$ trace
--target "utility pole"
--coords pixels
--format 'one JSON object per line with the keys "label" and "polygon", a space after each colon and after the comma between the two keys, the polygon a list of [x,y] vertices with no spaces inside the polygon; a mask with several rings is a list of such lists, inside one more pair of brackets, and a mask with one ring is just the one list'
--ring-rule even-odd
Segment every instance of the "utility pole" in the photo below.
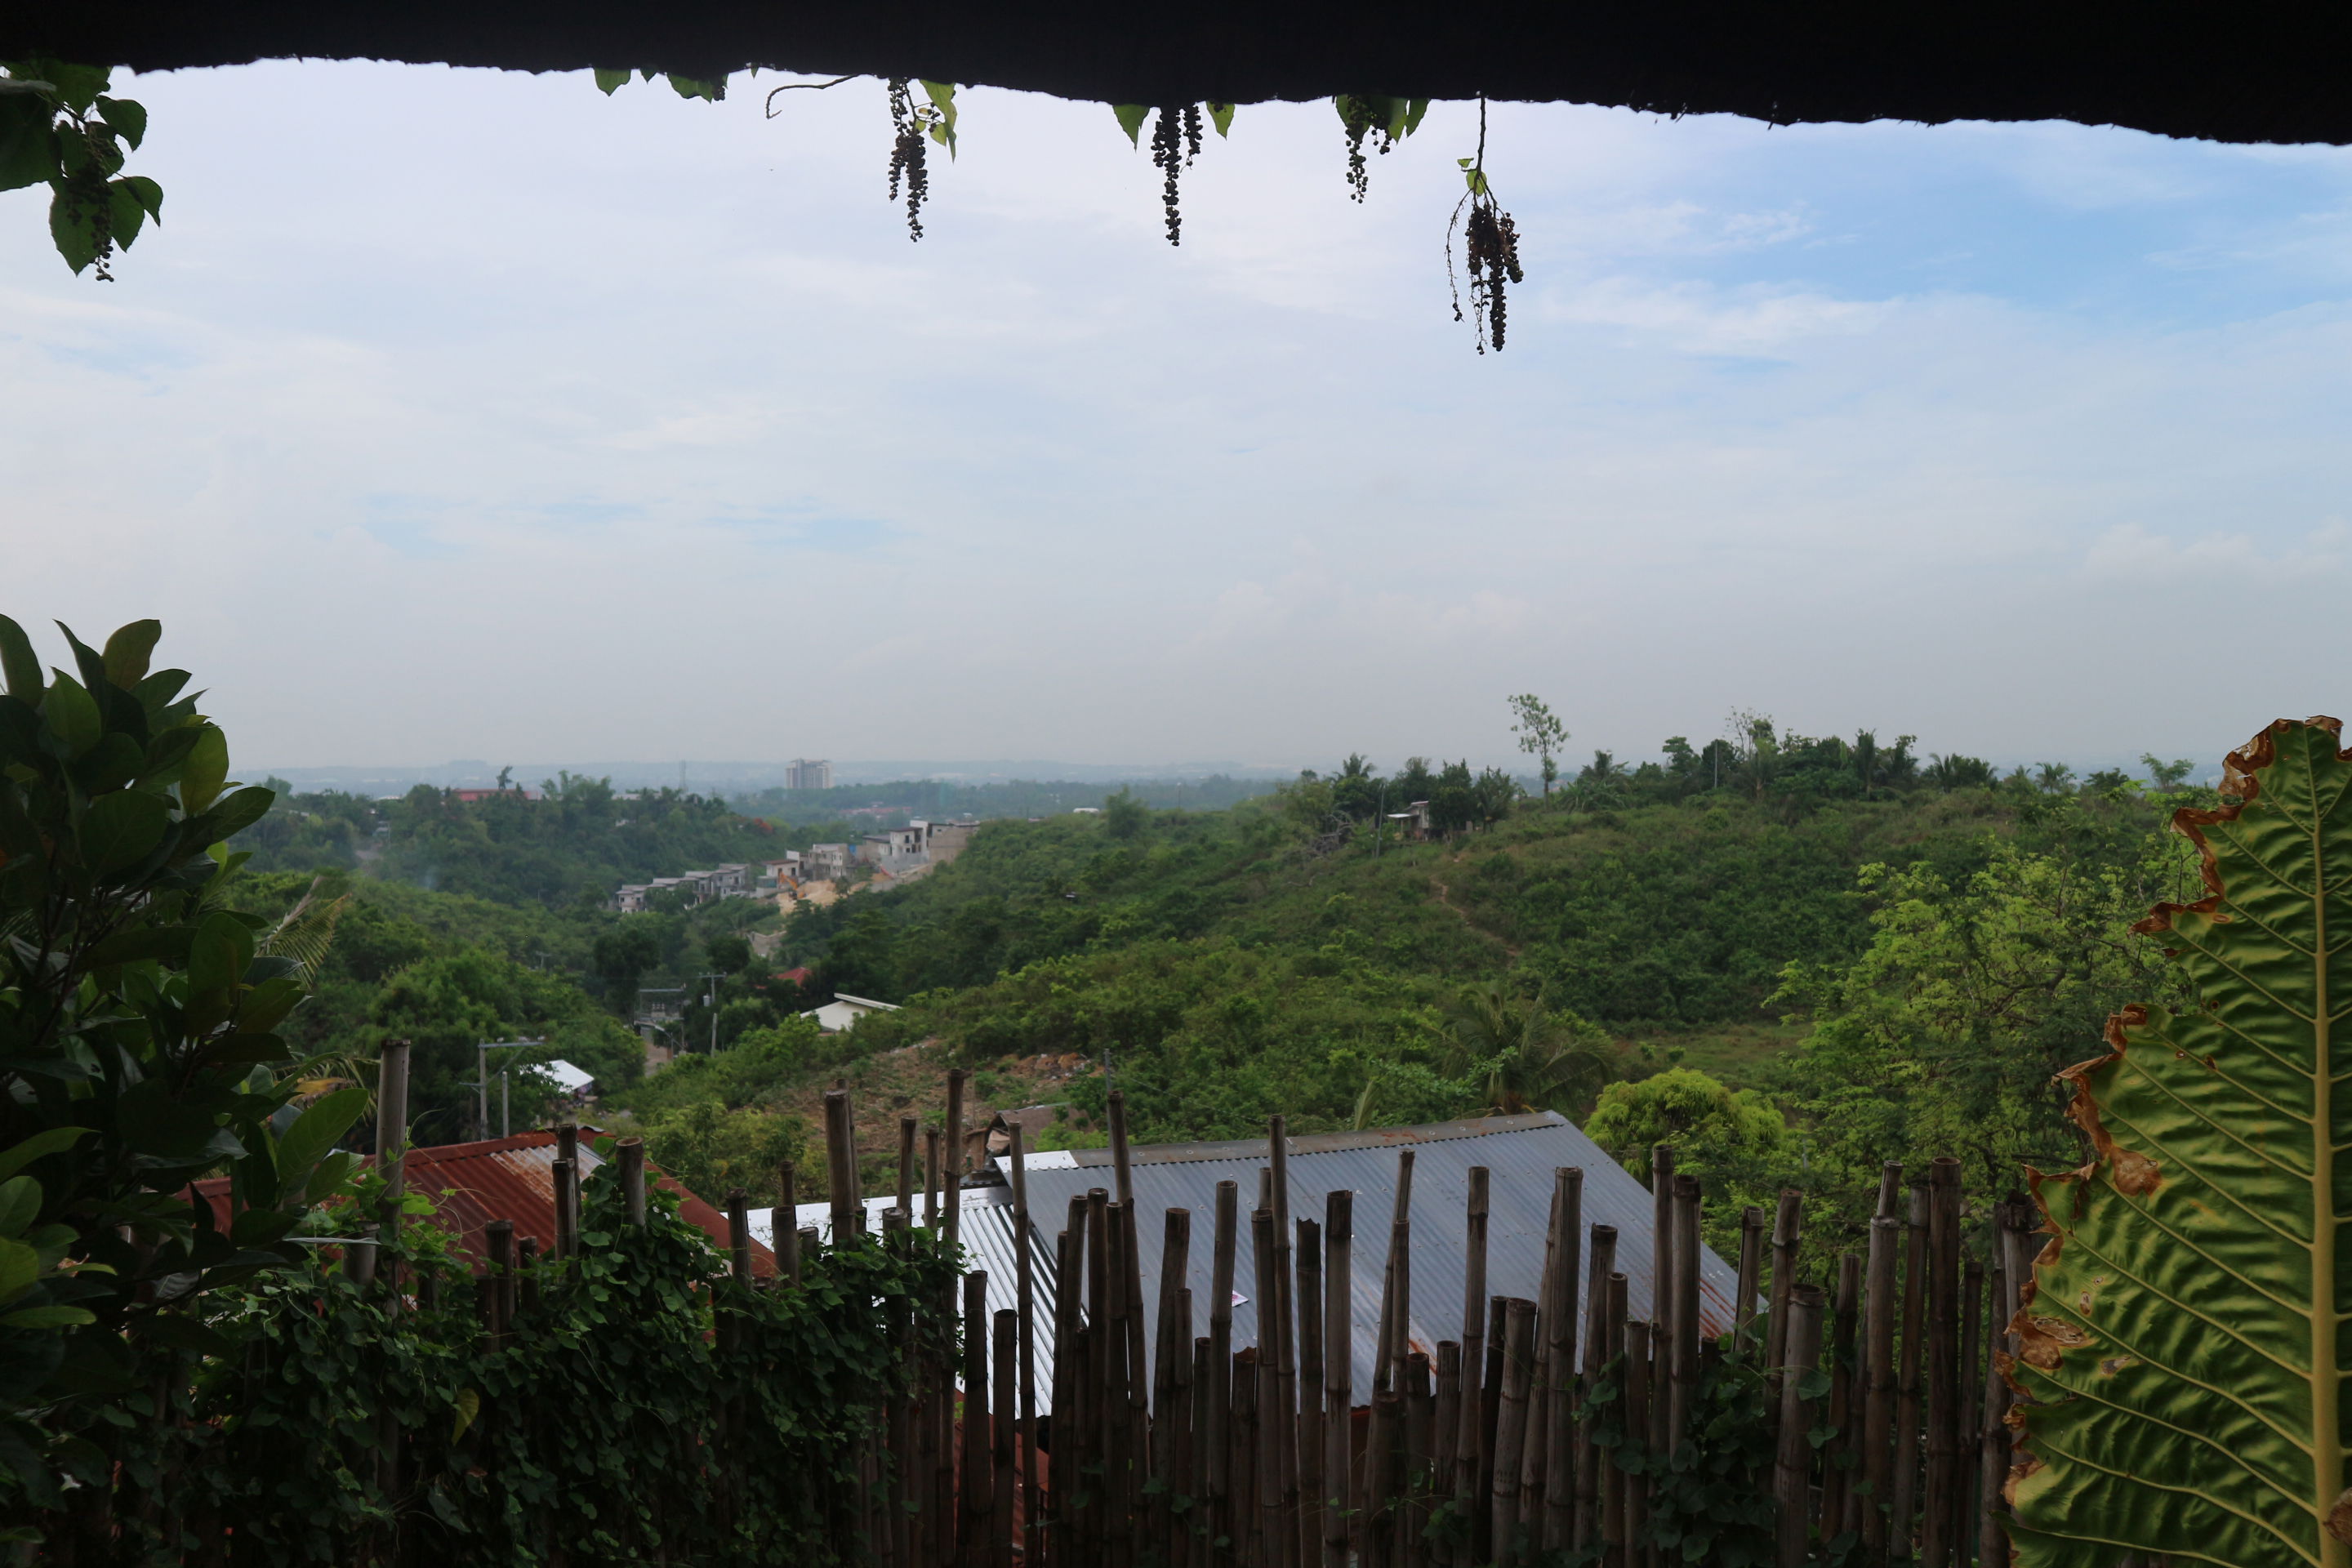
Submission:
{"label": "utility pole", "polygon": [[[543,1038],[478,1042],[478,1136],[486,1141],[488,1137],[487,1053],[492,1049],[511,1049],[544,1047],[549,1042]],[[506,1099],[502,1086],[502,1106]]]}
{"label": "utility pole", "polygon": [[715,1055],[717,1045],[716,1036],[719,1006],[717,995],[717,981],[725,977],[724,972],[707,972],[696,977],[709,981],[708,1002],[710,1016],[709,1037],[709,1052]]}

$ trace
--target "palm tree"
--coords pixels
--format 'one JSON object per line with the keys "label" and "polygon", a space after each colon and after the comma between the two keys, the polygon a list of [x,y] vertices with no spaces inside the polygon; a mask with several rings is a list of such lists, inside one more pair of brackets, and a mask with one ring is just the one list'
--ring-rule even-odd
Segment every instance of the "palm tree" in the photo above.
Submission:
{"label": "palm tree", "polygon": [[1582,1107],[1614,1073],[1618,1055],[1611,1045],[1586,1033],[1576,1020],[1551,1014],[1541,993],[1524,999],[1498,979],[1467,985],[1448,1011],[1445,1037],[1449,1048],[1446,1071],[1455,1077],[1475,1076],[1489,1110],[1504,1114]]}

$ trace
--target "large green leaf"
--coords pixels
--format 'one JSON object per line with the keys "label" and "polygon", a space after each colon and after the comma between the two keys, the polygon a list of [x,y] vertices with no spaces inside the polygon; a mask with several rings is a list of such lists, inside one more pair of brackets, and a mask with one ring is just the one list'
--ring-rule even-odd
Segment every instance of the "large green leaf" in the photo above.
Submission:
{"label": "large green leaf", "polygon": [[2208,898],[2160,908],[2137,929],[2158,936],[2198,985],[2196,1011],[2128,1008],[2109,1024],[2109,1054],[2070,1069],[2076,1114],[2096,1152],[2080,1171],[2033,1179],[2051,1232],[2021,1315],[2016,1381],[2026,1394],[2022,1453],[2011,1483],[2017,1561],[2024,1568],[2109,1568],[2128,1552],[2234,1568],[2352,1564],[2352,1494],[2347,1494],[2347,1369],[2352,1355],[2352,1051],[2336,1049],[2333,1026],[2352,1010],[2352,754],[2339,752],[2336,721],[2277,721],[2231,758],[2222,791],[2239,805],[2178,814],[2175,824],[2204,850]]}

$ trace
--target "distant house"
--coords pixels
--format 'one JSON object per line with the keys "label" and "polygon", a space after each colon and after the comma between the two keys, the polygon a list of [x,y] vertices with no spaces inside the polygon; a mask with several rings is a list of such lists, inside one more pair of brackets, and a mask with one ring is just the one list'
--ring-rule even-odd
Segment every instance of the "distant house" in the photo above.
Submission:
{"label": "distant house", "polygon": [[924,836],[920,828],[909,826],[862,836],[859,853],[860,858],[885,865],[920,858],[924,848]]}
{"label": "distant house", "polygon": [[646,899],[651,890],[647,884],[625,885],[616,890],[614,899],[614,909],[622,913],[643,912],[646,907]]}
{"label": "distant house", "polygon": [[451,798],[459,803],[471,804],[499,798],[509,798],[519,801],[529,801],[542,798],[541,792],[518,787],[498,788],[453,788],[448,793]]}
{"label": "distant house", "polygon": [[836,993],[834,1000],[820,1007],[803,1013],[802,1016],[814,1019],[824,1032],[835,1033],[850,1029],[860,1017],[873,1013],[899,1010],[898,1005]]}
{"label": "distant house", "polygon": [[804,879],[835,879],[848,876],[852,858],[851,847],[845,843],[813,845],[803,853],[802,862]]}
{"label": "distant house", "polygon": [[931,863],[942,865],[951,862],[961,854],[980,825],[976,819],[965,818],[950,821],[915,820],[909,826],[921,831],[924,852]]}
{"label": "distant house", "polygon": [[832,763],[824,760],[795,759],[787,765],[787,788],[793,790],[823,790],[832,788]]}

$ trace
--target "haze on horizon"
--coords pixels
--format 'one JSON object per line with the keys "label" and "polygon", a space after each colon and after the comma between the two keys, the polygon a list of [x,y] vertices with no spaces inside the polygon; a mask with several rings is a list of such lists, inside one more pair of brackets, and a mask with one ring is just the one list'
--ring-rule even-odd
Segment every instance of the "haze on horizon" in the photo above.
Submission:
{"label": "haze on horizon", "polygon": [[68,275],[47,247],[38,191],[0,195],[0,346],[12,614],[58,656],[52,615],[93,640],[136,616],[165,620],[164,658],[195,672],[243,769],[537,757],[1237,757],[1322,766],[1350,751],[1512,761],[1504,695],[1543,693],[1589,750],[1645,759],[1667,733],[1712,738],[1738,707],[1806,731],[1915,731],[1923,749],[2008,758],[2213,757],[2271,717],[2352,709],[2337,616],[2352,567],[2344,426],[2352,342],[2352,152],[2194,144],[2074,125],[1766,127],[1559,107],[1496,106],[1487,163],[1528,265],[1504,353],[1481,359],[1448,312],[1443,239],[1475,110],[1440,104],[1351,205],[1328,105],[1246,106],[1185,179],[1183,247],[1161,241],[1157,174],[1101,108],[992,90],[963,94],[960,158],[936,160],[922,244],[882,197],[889,132],[877,83],[786,96],[763,121],[764,78],[712,107],[640,83],[606,100],[586,78],[308,62],[139,78],[165,214],[104,286]]}

